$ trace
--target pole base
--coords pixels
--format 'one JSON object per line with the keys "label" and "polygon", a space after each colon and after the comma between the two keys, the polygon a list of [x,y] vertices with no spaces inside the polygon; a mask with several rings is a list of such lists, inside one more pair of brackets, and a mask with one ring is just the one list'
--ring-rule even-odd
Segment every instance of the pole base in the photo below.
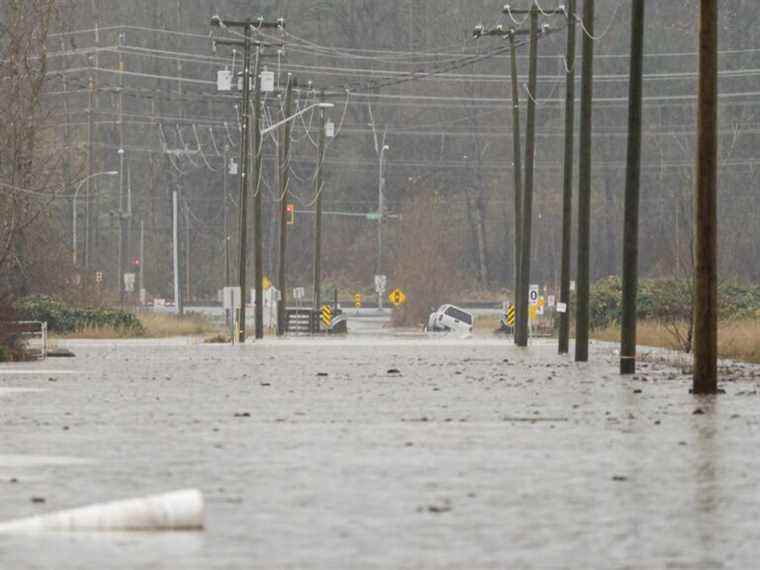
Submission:
{"label": "pole base", "polygon": [[620,363],[620,375],[631,375],[635,374],[636,370],[636,361],[635,357],[631,357],[621,356]]}

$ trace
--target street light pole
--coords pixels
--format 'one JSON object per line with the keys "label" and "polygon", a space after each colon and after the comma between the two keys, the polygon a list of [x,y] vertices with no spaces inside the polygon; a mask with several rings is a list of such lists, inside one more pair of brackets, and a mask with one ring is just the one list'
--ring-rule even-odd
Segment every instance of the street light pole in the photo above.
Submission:
{"label": "street light pole", "polygon": [[[385,152],[391,149],[389,145],[384,145],[380,151],[379,164],[378,199],[378,216],[377,238],[378,244],[377,267],[376,274],[381,276],[382,272],[383,242],[383,220],[385,207],[384,202],[385,176],[384,178],[384,162]],[[383,310],[383,294],[378,291],[378,310]]]}
{"label": "street light pole", "polygon": [[115,176],[119,174],[119,171],[104,171],[91,174],[80,181],[77,185],[73,195],[72,208],[72,261],[74,266],[76,266],[78,262],[77,215],[77,202],[78,194],[84,184],[88,182],[95,177],[103,175],[108,176]]}

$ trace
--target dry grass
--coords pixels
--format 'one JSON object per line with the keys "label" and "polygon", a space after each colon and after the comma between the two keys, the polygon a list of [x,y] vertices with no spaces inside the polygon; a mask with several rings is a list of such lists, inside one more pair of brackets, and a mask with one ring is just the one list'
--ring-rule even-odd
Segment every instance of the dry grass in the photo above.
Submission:
{"label": "dry grass", "polygon": [[134,331],[119,329],[111,327],[89,327],[64,336],[73,339],[98,339],[133,338],[140,336],[144,338],[162,338],[186,336],[199,336],[218,332],[216,327],[204,316],[194,314],[185,316],[180,318],[174,315],[153,313],[144,313],[137,316],[145,329],[144,335],[137,335]]}
{"label": "dry grass", "polygon": [[[648,321],[639,321],[637,325],[637,344],[643,346],[666,348],[672,350],[678,350],[680,346],[671,328],[666,327],[659,323]],[[592,332],[592,337],[596,340],[612,342],[619,342],[621,338],[621,330],[618,324],[613,324],[603,329],[598,329]],[[685,331],[687,325],[679,325],[682,331]]]}
{"label": "dry grass", "polygon": [[[720,358],[737,360],[747,362],[760,363],[760,320],[745,320],[741,321],[728,321],[720,323],[718,338],[718,350]],[[637,343],[642,346],[648,346],[678,350],[680,347],[672,328],[653,322],[639,322],[637,329]],[[602,330],[597,330],[592,334],[595,339],[604,341],[619,342],[620,338],[620,326],[614,325]],[[681,324],[679,329],[682,335],[686,329],[686,324]]]}

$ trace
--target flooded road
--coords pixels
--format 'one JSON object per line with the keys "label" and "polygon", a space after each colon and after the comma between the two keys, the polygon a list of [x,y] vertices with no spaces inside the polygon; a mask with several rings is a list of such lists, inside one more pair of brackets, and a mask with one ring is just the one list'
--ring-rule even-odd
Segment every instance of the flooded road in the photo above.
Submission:
{"label": "flooded road", "polygon": [[616,373],[618,361],[607,344],[592,347],[592,364],[579,365],[558,356],[551,340],[520,351],[502,339],[396,336],[369,318],[347,339],[275,339],[241,347],[196,344],[190,341],[70,342],[78,358],[0,367],[0,520],[111,500],[191,487],[202,489],[207,501],[207,530],[201,533],[89,535],[0,536],[0,568],[194,568],[751,568],[760,557],[760,452],[760,372],[749,367],[739,380],[723,382],[727,393],[716,400],[689,396],[690,377],[656,362],[643,365],[636,379],[622,380]]}

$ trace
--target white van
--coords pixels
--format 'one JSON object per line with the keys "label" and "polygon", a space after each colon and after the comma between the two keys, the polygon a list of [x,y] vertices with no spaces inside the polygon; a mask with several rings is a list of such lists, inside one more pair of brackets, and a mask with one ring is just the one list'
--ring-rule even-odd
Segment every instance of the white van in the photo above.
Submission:
{"label": "white van", "polygon": [[472,331],[474,319],[472,314],[452,305],[447,304],[441,306],[438,310],[432,313],[429,318],[425,330],[429,332],[448,332],[452,331],[465,333],[469,333]]}

